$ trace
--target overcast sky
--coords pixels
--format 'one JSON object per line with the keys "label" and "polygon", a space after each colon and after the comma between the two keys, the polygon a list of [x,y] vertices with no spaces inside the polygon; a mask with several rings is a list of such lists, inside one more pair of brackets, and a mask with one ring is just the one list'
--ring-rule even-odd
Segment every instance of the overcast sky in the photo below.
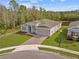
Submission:
{"label": "overcast sky", "polygon": [[[41,7],[47,9],[45,10],[58,11],[63,11],[74,10],[79,9],[79,0],[17,0],[17,3],[24,5],[30,8],[34,5],[35,6],[38,8]],[[6,6],[8,6],[8,4],[10,0],[0,0],[0,4],[2,4]]]}

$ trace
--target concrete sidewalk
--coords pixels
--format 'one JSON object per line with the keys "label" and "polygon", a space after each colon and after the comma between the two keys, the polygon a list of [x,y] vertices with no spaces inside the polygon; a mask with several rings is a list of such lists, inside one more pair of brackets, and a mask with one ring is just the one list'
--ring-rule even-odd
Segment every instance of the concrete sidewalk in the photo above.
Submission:
{"label": "concrete sidewalk", "polygon": [[40,50],[38,48],[40,47],[53,49],[65,52],[71,53],[77,55],[79,55],[79,52],[71,50],[70,50],[63,48],[53,46],[41,45],[19,45],[21,46],[16,46],[5,48],[0,49],[0,51],[2,51],[15,48],[15,50],[11,53],[15,52],[27,50]]}
{"label": "concrete sidewalk", "polygon": [[39,52],[39,47],[46,48],[53,49],[65,52],[71,53],[77,55],[79,55],[79,52],[71,50],[70,50],[63,48],[53,46],[41,45],[20,45],[22,46],[18,46],[13,52],[21,51],[28,50],[38,50]]}

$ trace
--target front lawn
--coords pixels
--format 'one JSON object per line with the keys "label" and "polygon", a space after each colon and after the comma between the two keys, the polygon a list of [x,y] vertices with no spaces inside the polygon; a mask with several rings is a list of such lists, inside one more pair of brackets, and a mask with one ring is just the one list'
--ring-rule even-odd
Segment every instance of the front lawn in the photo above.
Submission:
{"label": "front lawn", "polygon": [[0,38],[0,48],[3,48],[12,46],[16,46],[21,44],[25,42],[26,41],[32,37],[28,35],[18,34],[15,33],[15,34],[10,35],[6,37]]}
{"label": "front lawn", "polygon": [[60,31],[59,31],[55,33],[50,37],[49,37],[41,44],[46,45],[55,46],[59,46],[59,41],[57,40],[61,39],[61,47],[64,48],[73,50],[78,51],[79,51],[79,42],[75,41],[73,41],[67,40],[67,26],[63,26],[60,30],[62,29],[62,30],[61,34]]}

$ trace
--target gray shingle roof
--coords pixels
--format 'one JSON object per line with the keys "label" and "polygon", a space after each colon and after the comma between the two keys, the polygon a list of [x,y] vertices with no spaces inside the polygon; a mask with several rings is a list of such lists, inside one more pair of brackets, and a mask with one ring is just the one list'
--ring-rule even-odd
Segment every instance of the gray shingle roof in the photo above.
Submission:
{"label": "gray shingle roof", "polygon": [[70,30],[72,28],[79,27],[79,21],[74,21],[76,22],[71,22],[69,26]]}
{"label": "gray shingle roof", "polygon": [[51,28],[55,26],[60,23],[62,22],[58,21],[54,21],[46,19],[42,19],[44,20],[39,20],[26,23],[29,25],[35,25],[33,26],[38,25],[38,27],[46,27],[44,28],[48,27],[46,28]]}

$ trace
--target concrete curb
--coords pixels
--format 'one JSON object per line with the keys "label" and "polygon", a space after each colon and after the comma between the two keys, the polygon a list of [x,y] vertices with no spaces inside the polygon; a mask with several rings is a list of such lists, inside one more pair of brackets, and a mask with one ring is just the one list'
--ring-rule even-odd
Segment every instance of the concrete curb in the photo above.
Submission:
{"label": "concrete curb", "polygon": [[11,52],[13,53],[14,52],[27,50],[40,50],[37,48],[41,47],[44,48],[48,48],[57,50],[70,53],[77,55],[79,55],[79,52],[71,50],[70,50],[63,48],[53,46],[41,45],[19,45],[21,46],[16,46],[5,48],[0,49],[0,51],[2,51],[15,48],[16,49]]}

